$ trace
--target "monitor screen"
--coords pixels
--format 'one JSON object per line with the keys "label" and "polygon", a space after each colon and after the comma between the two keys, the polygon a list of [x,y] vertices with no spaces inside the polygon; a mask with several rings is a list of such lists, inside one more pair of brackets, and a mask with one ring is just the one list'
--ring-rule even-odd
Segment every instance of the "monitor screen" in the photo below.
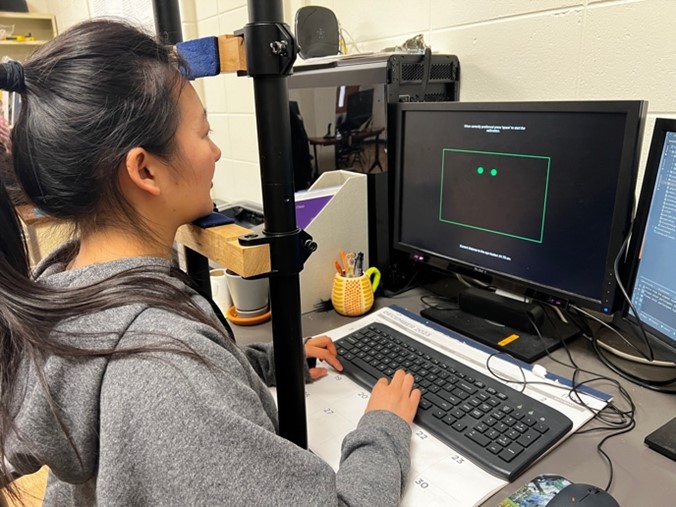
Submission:
{"label": "monitor screen", "polygon": [[[657,118],[655,125],[628,254],[628,294],[633,305],[625,304],[621,317],[626,322],[637,324],[636,313],[648,335],[663,343],[672,360],[676,359],[676,266],[674,262],[676,255],[676,120]],[[633,335],[640,332],[639,327],[633,326]]]}
{"label": "monitor screen", "polygon": [[374,90],[372,88],[353,92],[347,96],[347,111],[344,123],[338,127],[340,131],[347,132],[355,130],[359,130],[372,120],[373,116],[373,104]]}
{"label": "monitor screen", "polygon": [[611,314],[617,303],[613,263],[630,227],[640,136],[647,103],[640,101],[581,101],[577,102],[539,102],[402,104],[398,107],[395,224],[395,246],[412,254],[413,259],[450,271],[480,274],[524,290],[525,295],[560,306],[570,302]]}
{"label": "monitor screen", "polygon": [[[314,178],[327,171],[338,169],[354,170],[367,173],[376,160],[379,166],[379,171],[387,171],[387,155],[385,147],[387,142],[387,106],[384,84],[348,84],[343,84],[304,88],[290,88],[289,99],[297,104],[298,112],[303,121],[306,140],[304,144],[312,161]],[[360,144],[362,157],[350,157],[346,156],[354,143],[349,136],[350,132],[367,128],[375,134],[365,138]]]}

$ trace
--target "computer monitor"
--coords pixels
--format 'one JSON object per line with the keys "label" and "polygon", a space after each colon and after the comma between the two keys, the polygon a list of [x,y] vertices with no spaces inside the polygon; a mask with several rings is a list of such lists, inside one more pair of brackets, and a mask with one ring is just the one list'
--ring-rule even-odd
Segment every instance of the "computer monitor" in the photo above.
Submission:
{"label": "computer monitor", "polygon": [[[398,105],[394,246],[409,253],[414,260],[448,272],[475,275],[494,285],[508,285],[510,290],[537,302],[565,306],[572,303],[610,315],[618,306],[618,291],[614,274],[614,260],[629,230],[637,171],[638,150],[647,103],[642,101],[577,101],[573,102],[415,103]],[[505,314],[509,328],[486,328],[486,319],[463,311],[432,312],[431,318],[494,346],[511,336],[517,336],[504,349],[523,359],[534,360],[561,343],[557,331],[566,328],[560,338],[574,337],[578,330],[542,318],[538,305],[521,308],[492,298],[484,302],[471,299],[472,308],[494,308],[489,320],[495,321]],[[540,330],[546,330],[545,341],[536,336]],[[515,321],[526,323],[514,332]]]}
{"label": "computer monitor", "polygon": [[[673,261],[676,257],[676,120],[658,118],[655,124],[644,175],[642,188],[632,230],[632,234],[627,256],[627,292],[632,305],[625,301],[620,312],[616,314],[615,322],[622,330],[629,331],[628,336],[641,352],[647,353],[647,346],[643,339],[647,339],[655,358],[676,362],[676,266]],[[627,348],[623,351],[629,355],[639,356],[636,350]]]}
{"label": "computer monitor", "polygon": [[374,90],[372,88],[353,92],[347,96],[347,110],[344,123],[338,129],[344,132],[348,132],[361,129],[368,122],[372,120],[373,116],[373,106]]}

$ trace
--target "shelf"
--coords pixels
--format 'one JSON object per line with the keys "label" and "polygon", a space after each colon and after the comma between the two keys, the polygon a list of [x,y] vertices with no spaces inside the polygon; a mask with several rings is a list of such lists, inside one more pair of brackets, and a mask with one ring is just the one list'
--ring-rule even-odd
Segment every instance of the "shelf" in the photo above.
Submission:
{"label": "shelf", "polygon": [[14,41],[0,40],[0,46],[40,46],[46,43],[48,41],[46,40],[24,41],[20,42],[18,41]]}
{"label": "shelf", "polygon": [[50,14],[34,13],[26,12],[0,11],[0,18],[15,18],[19,19],[40,20],[50,20],[54,18],[54,16]]}
{"label": "shelf", "polygon": [[57,30],[55,16],[50,14],[38,13],[25,13],[0,11],[0,25],[13,26],[13,31],[6,35],[15,36],[22,35],[26,36],[30,35],[37,40],[31,41],[0,40],[0,57],[7,56],[13,59],[21,61],[28,57],[35,49],[55,37]]}

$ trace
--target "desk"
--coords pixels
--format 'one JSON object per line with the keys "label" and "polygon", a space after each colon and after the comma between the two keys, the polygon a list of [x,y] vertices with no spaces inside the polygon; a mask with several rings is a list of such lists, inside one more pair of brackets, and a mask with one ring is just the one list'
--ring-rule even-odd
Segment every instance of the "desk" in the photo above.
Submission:
{"label": "desk", "polygon": [[[658,393],[634,385],[622,380],[622,384],[628,391],[636,404],[636,427],[629,433],[612,438],[603,447],[613,461],[614,477],[611,493],[622,506],[667,507],[673,505],[676,497],[676,463],[646,447],[643,440],[646,435],[665,423],[676,414],[676,396]],[[574,482],[582,482],[604,487],[608,480],[608,468],[596,450],[596,446],[606,432],[571,436],[517,479],[484,502],[482,507],[495,507],[499,501],[513,493],[519,486],[538,475],[546,473],[559,474]],[[303,335],[316,335],[349,322],[350,318],[341,316],[332,311],[324,313],[310,313],[302,316]],[[578,338],[570,346],[574,358],[579,366],[609,377],[620,379],[599,362],[586,341]],[[250,327],[232,326],[238,341],[241,345],[263,341],[271,341],[271,323]],[[394,298],[377,298],[376,308],[396,304],[417,313],[421,308],[420,296],[430,293],[422,289],[415,289]],[[570,377],[570,370],[546,358],[539,362],[553,372]],[[551,354],[558,359],[566,362],[565,351],[560,349]],[[596,423],[590,422],[585,429]]]}
{"label": "desk", "polygon": [[380,136],[385,129],[382,126],[377,128],[366,129],[359,131],[354,131],[344,136],[339,137],[335,136],[327,137],[308,137],[308,141],[313,148],[315,171],[315,175],[319,176],[319,168],[317,146],[335,146],[342,142],[346,143],[349,147],[354,142],[361,142],[371,137],[375,137],[375,153],[374,160],[368,170],[369,173],[377,167],[383,170],[379,157],[379,140]]}

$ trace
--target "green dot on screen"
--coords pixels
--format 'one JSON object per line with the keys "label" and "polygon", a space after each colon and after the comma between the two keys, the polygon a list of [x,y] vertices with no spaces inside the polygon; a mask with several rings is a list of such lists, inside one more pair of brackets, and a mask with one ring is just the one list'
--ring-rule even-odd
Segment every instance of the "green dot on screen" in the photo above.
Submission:
{"label": "green dot on screen", "polygon": [[477,173],[479,174],[483,174],[484,172],[484,168],[480,166],[480,167],[477,168]]}
{"label": "green dot on screen", "polygon": [[491,176],[496,176],[498,173],[497,169],[493,168],[490,172]]}

